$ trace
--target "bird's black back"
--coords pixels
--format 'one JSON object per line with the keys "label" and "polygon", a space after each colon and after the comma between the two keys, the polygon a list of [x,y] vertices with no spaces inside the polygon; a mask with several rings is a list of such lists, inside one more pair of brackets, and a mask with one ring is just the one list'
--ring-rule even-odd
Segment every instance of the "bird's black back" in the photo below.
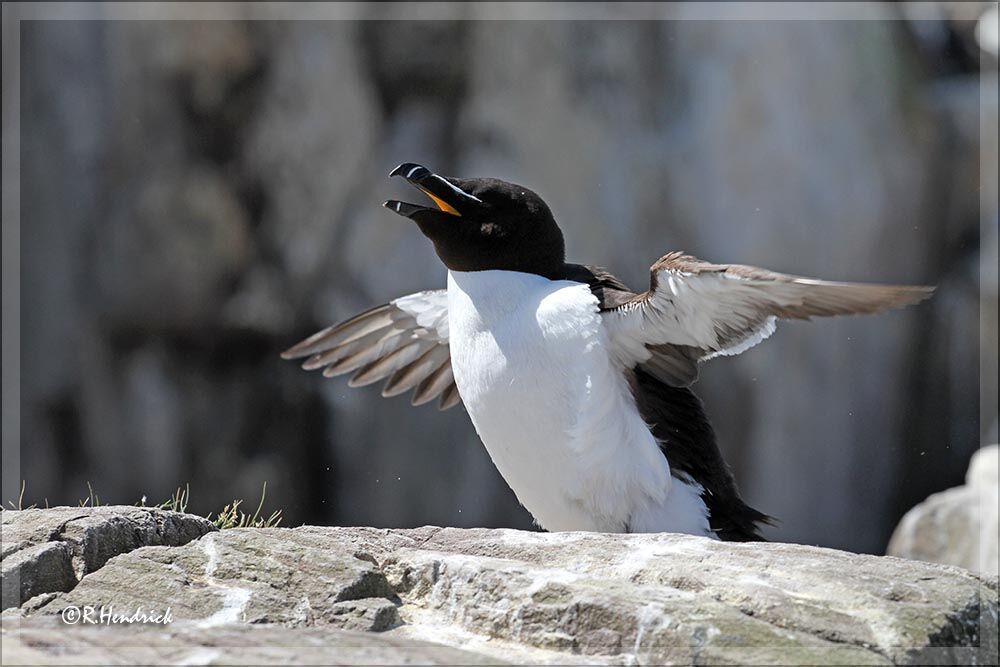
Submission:
{"label": "bird's black back", "polygon": [[[722,456],[717,444],[715,434],[701,401],[688,387],[670,386],[638,367],[630,371],[630,383],[640,414],[651,430],[668,461],[672,476],[699,484],[703,490],[701,495],[708,509],[710,528],[724,541],[763,541],[759,531],[760,524],[773,524],[773,518],[745,504],[740,496],[733,476]],[[601,310],[612,309],[634,298],[635,294],[613,275],[600,268],[567,264],[562,278],[587,283],[599,301]]]}
{"label": "bird's black back", "polygon": [[724,541],[760,541],[759,524],[772,523],[772,518],[745,504],[738,493],[734,478],[718,448],[714,431],[704,410],[701,400],[688,388],[671,387],[636,367],[632,386],[639,411],[668,459],[672,476],[691,479],[702,487],[702,497],[708,509],[710,527]]}

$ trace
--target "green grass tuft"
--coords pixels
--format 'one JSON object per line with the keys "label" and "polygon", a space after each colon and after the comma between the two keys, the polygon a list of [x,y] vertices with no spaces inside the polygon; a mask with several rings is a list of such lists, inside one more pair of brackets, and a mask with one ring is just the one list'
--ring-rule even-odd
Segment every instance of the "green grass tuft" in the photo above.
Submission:
{"label": "green grass tuft", "polygon": [[79,507],[100,507],[101,503],[99,498],[93,489],[91,483],[87,480],[88,498],[79,501]]}
{"label": "green grass tuft", "polygon": [[253,515],[249,515],[239,510],[243,500],[235,500],[224,508],[213,520],[210,515],[206,517],[214,523],[219,529],[240,528],[269,528],[278,527],[282,519],[281,515],[282,510],[277,510],[265,518],[261,513],[266,495],[266,481],[263,486],[261,497],[258,505]]}
{"label": "green grass tuft", "polygon": [[[34,509],[36,505],[32,505],[27,508],[23,508],[23,500],[26,484],[25,480],[22,480],[20,491],[16,506],[10,499],[7,502],[11,509],[15,510],[30,509]],[[0,502],[0,510],[5,510],[6,508]]]}
{"label": "green grass tuft", "polygon": [[[204,517],[220,529],[241,528],[269,528],[278,527],[282,520],[282,510],[277,510],[266,516],[261,514],[265,501],[267,484],[265,480],[257,508],[253,514],[249,515],[239,509],[243,503],[243,499],[235,499],[216,514],[210,513]],[[188,483],[183,487],[179,487],[170,498],[153,507],[163,510],[186,513],[190,498],[190,488]],[[88,480],[88,496],[78,502],[78,507],[98,507],[103,506],[99,497]],[[36,509],[37,505],[23,506],[23,501],[26,483],[23,479],[17,504],[9,500],[7,504],[11,510]],[[134,505],[147,508],[145,495]],[[0,503],[0,512],[9,509]],[[49,507],[47,498],[45,508]]]}
{"label": "green grass tuft", "polygon": [[[183,489],[179,487],[175,492],[171,498],[158,505],[157,508],[165,510],[183,513],[187,511],[188,502],[190,497],[190,493],[189,484],[185,484]],[[144,495],[143,501],[146,499]]]}

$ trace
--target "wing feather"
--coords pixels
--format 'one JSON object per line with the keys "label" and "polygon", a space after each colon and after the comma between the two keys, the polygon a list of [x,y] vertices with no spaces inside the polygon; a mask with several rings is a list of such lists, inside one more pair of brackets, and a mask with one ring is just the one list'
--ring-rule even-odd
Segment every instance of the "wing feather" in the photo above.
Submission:
{"label": "wing feather", "polygon": [[763,341],[774,332],[777,319],[808,319],[816,317],[875,313],[918,303],[933,294],[934,287],[869,284],[827,281],[779,273],[745,265],[711,264],[676,251],[664,256],[651,267],[650,289],[602,312],[618,357],[627,366],[639,365],[662,381],[675,386],[686,386],[697,378],[697,363],[717,356],[739,354]]}
{"label": "wing feather", "polygon": [[364,386],[388,378],[381,395],[389,397],[414,389],[413,404],[419,405],[439,397],[439,408],[445,410],[461,402],[451,369],[446,290],[430,290],[405,296],[366,311],[314,334],[282,353],[282,357],[288,359],[306,358],[302,366],[307,370],[321,370],[326,378],[354,372],[347,384],[352,387]]}
{"label": "wing feather", "polygon": [[[395,372],[387,382],[383,390],[383,395],[391,396],[406,392],[415,387],[437,371],[446,366],[450,369],[450,357],[435,349],[429,351],[413,362]],[[413,400],[418,400],[416,395]]]}
{"label": "wing feather", "polygon": [[386,327],[391,326],[393,319],[391,303],[370,309],[343,322],[316,333],[281,354],[284,359],[293,359],[331,349],[340,345],[351,342]]}
{"label": "wing feather", "polygon": [[348,386],[355,387],[366,386],[385,378],[410,364],[433,348],[440,348],[439,344],[430,340],[417,338],[411,343],[399,348],[387,355],[382,356],[361,368],[348,382]]}
{"label": "wing feather", "polygon": [[440,396],[454,383],[454,379],[450,359],[449,358],[416,386],[412,400],[414,405],[420,405]]}
{"label": "wing feather", "polygon": [[439,410],[446,410],[460,403],[461,399],[456,385],[453,383],[442,393],[438,403]]}
{"label": "wing feather", "polygon": [[315,370],[327,366],[336,365],[343,370],[333,374],[349,372],[373,360],[372,353],[376,356],[389,353],[411,340],[414,336],[407,336],[405,330],[388,328],[383,330],[379,330],[355,340],[337,345],[331,349],[315,353],[302,364],[302,368],[306,370]]}

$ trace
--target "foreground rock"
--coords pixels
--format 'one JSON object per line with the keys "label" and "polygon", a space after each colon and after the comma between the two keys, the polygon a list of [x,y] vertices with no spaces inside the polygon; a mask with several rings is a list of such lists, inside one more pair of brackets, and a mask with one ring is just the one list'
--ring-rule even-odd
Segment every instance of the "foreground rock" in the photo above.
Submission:
{"label": "foreground rock", "polygon": [[889,555],[957,566],[980,572],[996,575],[1000,566],[1000,550],[998,546],[1000,487],[998,483],[998,467],[1000,463],[1000,447],[993,445],[979,450],[970,463],[965,485],[932,495],[908,512],[895,530],[887,550]]}
{"label": "foreground rock", "polygon": [[275,625],[260,626],[241,624],[207,628],[178,623],[168,629],[146,626],[135,626],[128,629],[96,627],[67,627],[58,618],[45,618],[22,624],[17,631],[4,631],[4,664],[80,665],[85,664],[266,664],[270,663],[332,665],[384,664],[443,664],[462,665],[499,664],[498,660],[468,651],[398,636],[345,631],[326,627],[292,629]]}
{"label": "foreground rock", "polygon": [[[304,527],[293,529],[241,529],[211,533],[185,545],[144,547],[119,555],[83,577],[71,591],[39,595],[5,614],[5,655],[9,645],[19,661],[152,662],[468,662],[717,663],[873,664],[994,662],[997,648],[997,581],[958,568],[788,544],[726,544],[683,535],[544,534],[509,530],[326,528]],[[74,608],[102,606],[119,614],[171,612],[172,624],[103,628],[58,620]]]}
{"label": "foreground rock", "polygon": [[155,545],[176,546],[184,544],[216,529],[212,523],[201,517],[156,509],[125,506],[96,507],[98,508],[66,507],[2,512],[2,590],[3,610],[17,605],[38,594],[72,590],[82,576],[100,569],[111,557],[145,546]]}

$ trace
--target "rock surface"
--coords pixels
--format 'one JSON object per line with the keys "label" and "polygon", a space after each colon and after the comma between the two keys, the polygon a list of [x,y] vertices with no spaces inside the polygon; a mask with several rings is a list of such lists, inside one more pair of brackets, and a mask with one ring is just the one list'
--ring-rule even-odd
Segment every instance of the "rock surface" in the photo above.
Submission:
{"label": "rock surface", "polygon": [[1000,490],[998,483],[998,469],[1000,465],[1000,446],[994,445],[978,450],[970,464],[965,485],[934,494],[908,512],[903,518],[893,535],[887,550],[889,555],[963,567],[995,576],[1000,568],[1000,550],[998,546]]}
{"label": "rock surface", "polygon": [[352,632],[325,627],[292,629],[273,625],[234,625],[207,628],[179,623],[169,629],[147,626],[132,626],[126,629],[98,627],[68,627],[55,617],[21,622],[17,630],[10,629],[11,622],[5,622],[4,663],[10,664],[78,665],[85,664],[286,664],[339,665],[379,664],[392,665],[415,664],[441,664],[460,665],[501,664],[500,660],[457,648],[389,635]]}
{"label": "rock surface", "polygon": [[[734,544],[681,535],[546,534],[509,530],[419,528],[410,530],[304,527],[293,529],[238,529],[215,532],[181,546],[150,546],[120,554],[85,576],[71,591],[40,595],[4,616],[5,640],[19,661],[41,663],[72,659],[229,662],[471,662],[639,664],[696,663],[892,664],[992,662],[997,652],[997,581],[959,568],[789,544]],[[115,626],[113,631],[78,623],[69,628],[57,619],[69,609],[101,606],[119,613],[171,611],[171,625]]]}
{"label": "rock surface", "polygon": [[216,529],[212,523],[201,517],[151,508],[123,506],[100,507],[65,507],[2,512],[2,589],[3,609],[13,607],[36,595],[71,590],[83,576],[98,570],[111,558],[144,546],[156,545],[175,546],[182,545]]}

